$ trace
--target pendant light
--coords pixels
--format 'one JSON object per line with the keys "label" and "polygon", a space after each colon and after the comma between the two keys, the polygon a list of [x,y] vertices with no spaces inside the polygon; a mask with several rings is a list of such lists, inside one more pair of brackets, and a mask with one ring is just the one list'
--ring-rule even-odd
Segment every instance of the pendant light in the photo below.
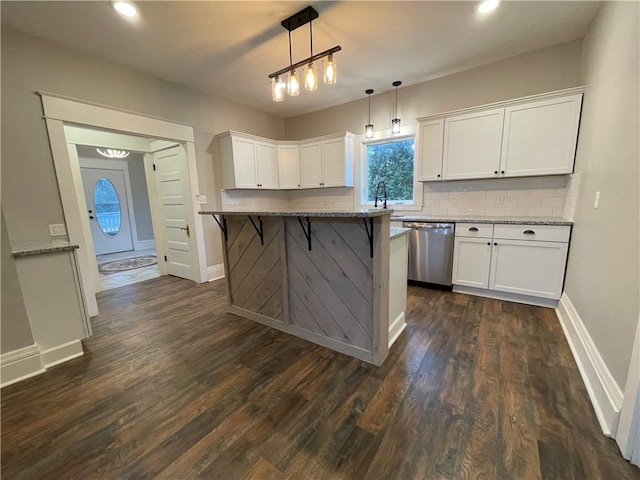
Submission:
{"label": "pendant light", "polygon": [[289,73],[287,84],[287,93],[291,96],[299,96],[299,83],[296,70],[292,64],[292,57],[291,36],[291,32],[289,31],[289,43],[290,65],[291,69]]}
{"label": "pendant light", "polygon": [[392,134],[399,134],[401,130],[401,120],[398,116],[397,99],[397,92],[398,86],[402,85],[401,84],[401,81],[395,81],[391,84],[395,87],[395,116],[392,120]]}
{"label": "pendant light", "polygon": [[284,99],[284,94],[286,87],[285,83],[282,81],[280,76],[276,76],[272,81],[272,99],[277,102],[282,102]]}
{"label": "pendant light", "polygon": [[365,138],[368,139],[372,139],[373,137],[373,129],[374,127],[372,123],[371,125],[371,96],[374,92],[374,90],[372,89],[367,89],[364,93],[368,95],[369,110],[368,123],[365,127]]}
{"label": "pendant light", "polygon": [[328,85],[332,85],[336,83],[337,79],[337,73],[336,64],[334,59],[333,54],[329,54],[326,61],[324,68],[324,83]]}
{"label": "pendant light", "polygon": [[310,40],[310,60],[305,69],[304,77],[305,79],[305,89],[309,91],[317,90],[317,73],[316,68],[313,62],[313,47],[312,24],[312,17],[309,22]]}

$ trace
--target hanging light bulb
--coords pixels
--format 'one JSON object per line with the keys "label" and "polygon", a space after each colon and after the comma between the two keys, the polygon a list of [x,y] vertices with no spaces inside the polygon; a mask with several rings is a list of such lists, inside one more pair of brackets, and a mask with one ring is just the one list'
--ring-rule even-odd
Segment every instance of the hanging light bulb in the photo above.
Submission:
{"label": "hanging light bulb", "polygon": [[289,76],[288,82],[287,89],[289,96],[298,96],[299,94],[299,83],[297,75],[295,68],[294,70],[292,70]]}
{"label": "hanging light bulb", "polygon": [[396,91],[395,102],[395,118],[392,119],[392,134],[399,134],[401,130],[401,120],[398,116],[397,111],[397,88],[401,85],[401,81],[395,81],[391,84],[395,87]]}
{"label": "hanging light bulb", "polygon": [[305,70],[305,89],[309,91],[316,90],[318,85],[317,78],[317,73],[316,68],[313,62],[310,62],[307,66]]}
{"label": "hanging light bulb", "polygon": [[285,86],[280,77],[281,76],[276,76],[273,80],[271,85],[272,89],[272,99],[277,102],[282,102],[284,98],[284,92]]}
{"label": "hanging light bulb", "polygon": [[374,135],[373,134],[373,129],[374,127],[372,123],[371,125],[371,96],[374,92],[374,90],[372,89],[368,89],[364,92],[369,96],[369,112],[368,123],[365,127],[365,138],[368,139],[372,139]]}
{"label": "hanging light bulb", "polygon": [[329,54],[324,67],[324,83],[328,85],[336,84],[337,76],[336,64],[334,59],[333,54]]}

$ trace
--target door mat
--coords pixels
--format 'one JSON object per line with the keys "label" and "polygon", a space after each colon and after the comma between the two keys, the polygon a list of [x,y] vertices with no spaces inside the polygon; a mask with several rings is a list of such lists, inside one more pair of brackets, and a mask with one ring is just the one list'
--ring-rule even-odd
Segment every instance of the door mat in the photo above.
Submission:
{"label": "door mat", "polygon": [[107,275],[121,272],[146,267],[157,264],[157,258],[153,255],[146,255],[144,256],[130,258],[114,261],[106,262],[98,265],[98,269],[101,274]]}

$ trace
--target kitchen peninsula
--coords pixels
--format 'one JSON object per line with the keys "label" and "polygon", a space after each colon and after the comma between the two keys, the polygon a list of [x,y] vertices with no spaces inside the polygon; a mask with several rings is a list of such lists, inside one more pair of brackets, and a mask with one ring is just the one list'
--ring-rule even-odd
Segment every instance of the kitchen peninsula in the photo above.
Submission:
{"label": "kitchen peninsula", "polygon": [[390,210],[364,209],[348,211],[201,211],[201,215],[211,215],[221,228],[229,311],[236,314],[374,364],[381,365],[387,356],[390,345],[404,329],[404,311],[406,304],[406,287],[390,305],[390,242],[402,241],[399,249],[405,260],[395,261],[391,268],[403,268],[406,264],[406,229],[390,231]]}

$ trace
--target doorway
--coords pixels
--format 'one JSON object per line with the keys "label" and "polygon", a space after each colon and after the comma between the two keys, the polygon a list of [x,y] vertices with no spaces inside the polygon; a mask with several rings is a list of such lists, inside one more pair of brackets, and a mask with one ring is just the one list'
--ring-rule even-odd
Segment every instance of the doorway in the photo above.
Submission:
{"label": "doorway", "polygon": [[[189,233],[189,239],[184,242],[188,247],[189,257],[190,279],[200,283],[207,281],[207,274],[202,217],[198,213],[199,209],[194,200],[198,191],[198,176],[196,164],[193,127],[74,100],[40,92],[65,217],[69,240],[79,245],[78,258],[81,274],[81,287],[90,316],[98,315],[98,309],[95,294],[100,288],[91,233],[78,157],[75,145],[87,145],[81,138],[87,129],[93,130],[101,146],[111,146],[110,139],[114,136],[128,137],[125,141],[147,145],[141,148],[130,148],[144,153],[145,176],[152,175],[153,153],[177,144],[183,152],[185,163],[184,169],[187,176],[181,184],[184,189],[186,211],[190,224],[181,226]],[[161,211],[152,212],[158,255],[164,259],[167,241],[166,232],[176,233],[176,226],[169,228],[163,225],[163,216]],[[160,198],[166,193],[154,189],[154,183],[148,181],[150,204],[160,204]],[[162,275],[167,273],[165,262],[161,261],[158,266]],[[71,139],[74,134],[77,138]]]}

